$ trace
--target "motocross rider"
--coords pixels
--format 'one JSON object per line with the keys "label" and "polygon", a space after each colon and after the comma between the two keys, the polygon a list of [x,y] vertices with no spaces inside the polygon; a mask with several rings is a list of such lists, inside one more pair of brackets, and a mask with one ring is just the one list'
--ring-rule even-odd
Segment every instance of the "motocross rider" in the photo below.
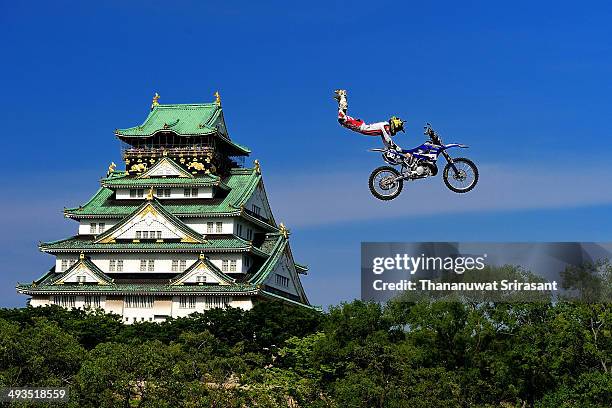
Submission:
{"label": "motocross rider", "polygon": [[385,146],[389,149],[395,150],[403,154],[406,158],[408,164],[412,165],[412,156],[409,152],[404,152],[401,148],[394,143],[391,137],[399,131],[405,132],[404,127],[404,121],[394,115],[388,121],[366,124],[363,120],[354,118],[347,114],[348,106],[346,90],[339,89],[334,91],[334,97],[338,102],[338,120],[341,125],[353,131],[369,136],[380,136]]}

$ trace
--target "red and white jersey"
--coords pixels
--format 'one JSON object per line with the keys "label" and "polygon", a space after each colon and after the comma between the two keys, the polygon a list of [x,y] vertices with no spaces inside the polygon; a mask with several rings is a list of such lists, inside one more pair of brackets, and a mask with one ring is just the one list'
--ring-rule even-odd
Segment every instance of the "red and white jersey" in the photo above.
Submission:
{"label": "red and white jersey", "polygon": [[384,144],[390,147],[393,143],[390,134],[390,127],[388,122],[379,122],[370,124],[366,124],[363,120],[354,118],[348,115],[341,110],[338,110],[338,120],[341,125],[356,132],[369,136],[381,136]]}

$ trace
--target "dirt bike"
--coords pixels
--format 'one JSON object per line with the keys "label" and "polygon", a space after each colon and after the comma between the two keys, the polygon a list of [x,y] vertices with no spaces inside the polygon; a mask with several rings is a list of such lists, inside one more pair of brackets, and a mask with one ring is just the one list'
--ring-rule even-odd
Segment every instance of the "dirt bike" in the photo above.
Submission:
{"label": "dirt bike", "polygon": [[[438,171],[436,162],[441,154],[447,161],[442,174],[445,185],[452,191],[458,193],[465,193],[473,189],[478,182],[479,174],[476,165],[470,160],[466,158],[451,158],[447,150],[453,148],[467,148],[467,145],[454,143],[444,144],[438,134],[432,128],[428,122],[423,133],[430,139],[416,148],[406,150],[390,148],[380,148],[370,149],[370,151],[381,152],[383,160],[391,166],[384,166],[374,169],[369,178],[369,187],[372,194],[380,200],[392,200],[400,194],[405,180],[415,180],[437,175]],[[413,157],[412,161],[406,157],[405,153],[410,153]],[[400,166],[400,170],[398,170],[392,166]]]}

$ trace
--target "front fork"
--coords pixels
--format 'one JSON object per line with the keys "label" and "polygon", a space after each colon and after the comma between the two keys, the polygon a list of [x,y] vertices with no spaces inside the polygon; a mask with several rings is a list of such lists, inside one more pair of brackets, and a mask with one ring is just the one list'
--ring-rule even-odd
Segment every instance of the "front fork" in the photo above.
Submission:
{"label": "front fork", "polygon": [[456,175],[460,174],[459,173],[459,172],[455,165],[453,160],[447,152],[445,149],[443,152],[442,150],[442,154],[446,160],[451,166]]}

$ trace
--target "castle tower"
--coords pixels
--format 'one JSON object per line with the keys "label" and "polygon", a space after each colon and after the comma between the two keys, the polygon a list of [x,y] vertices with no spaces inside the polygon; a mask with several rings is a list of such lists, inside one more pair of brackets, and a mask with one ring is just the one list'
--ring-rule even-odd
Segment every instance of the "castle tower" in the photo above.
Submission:
{"label": "castle tower", "polygon": [[54,266],[39,279],[29,284],[17,284],[17,292],[31,296],[31,306],[54,304],[69,308],[99,308],[122,316],[124,322],[159,321],[217,307],[238,307],[249,310],[255,302],[273,300],[310,308],[299,277],[306,274],[307,267],[295,263],[289,244],[289,232],[283,224],[277,224],[270,209],[258,161],[249,169],[242,165],[250,150],[232,141],[227,131],[218,94],[215,103],[160,105],[156,94],[148,116],[142,125],[114,131],[121,143],[125,170],[117,171],[113,162],[94,196],[81,206],[64,210],[64,216],[79,222],[77,234],[68,238],[40,244],[40,250],[56,257]]}

